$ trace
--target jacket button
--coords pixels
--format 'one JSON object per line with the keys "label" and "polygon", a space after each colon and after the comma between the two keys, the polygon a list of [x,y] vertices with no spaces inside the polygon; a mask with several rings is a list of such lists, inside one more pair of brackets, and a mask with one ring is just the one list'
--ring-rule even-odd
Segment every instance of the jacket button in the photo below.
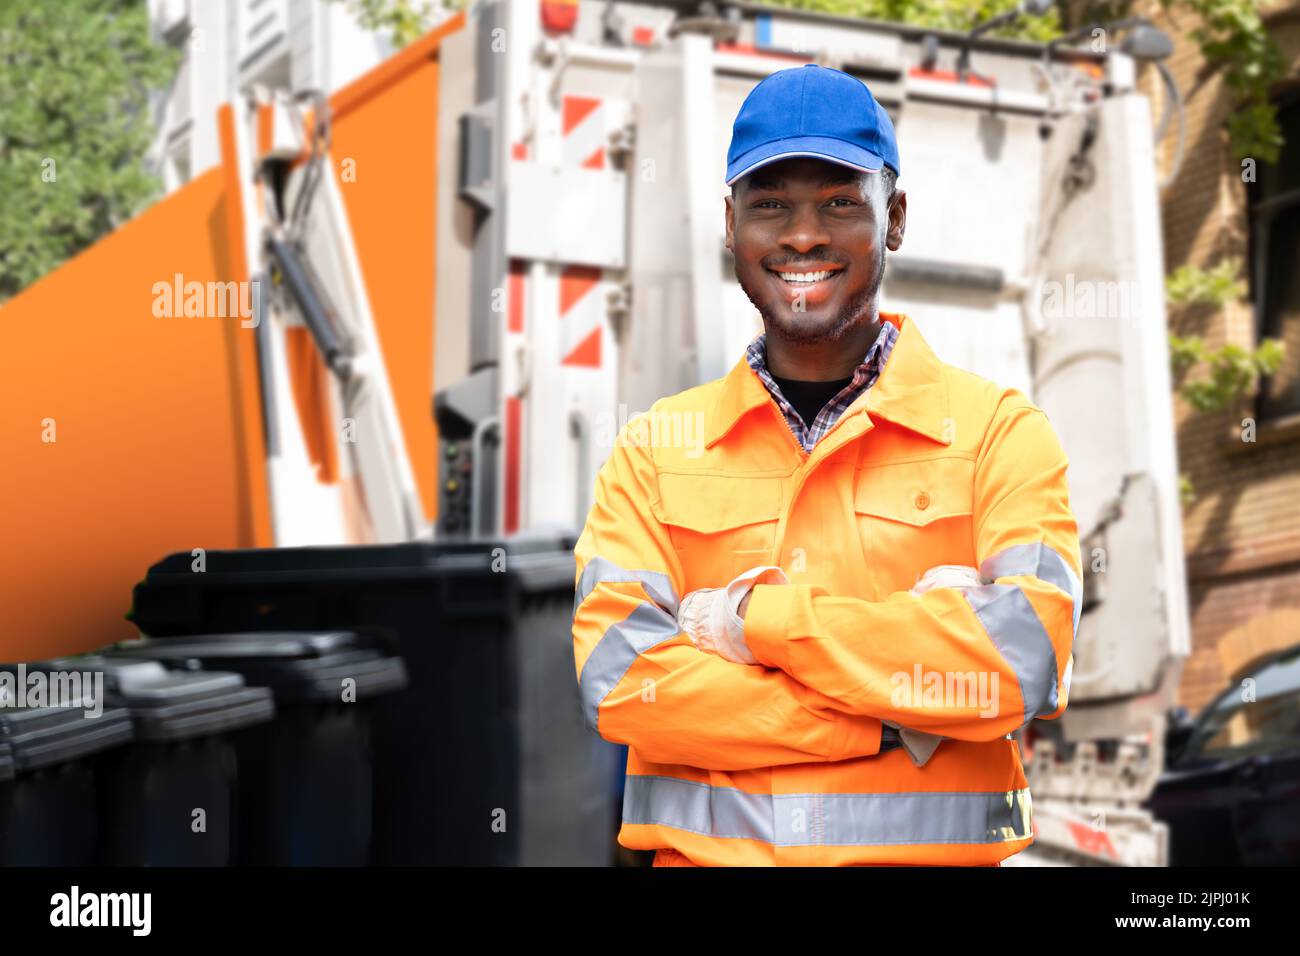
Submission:
{"label": "jacket button", "polygon": [[929,494],[923,491],[916,496],[915,503],[917,509],[924,510],[929,507],[930,501]]}

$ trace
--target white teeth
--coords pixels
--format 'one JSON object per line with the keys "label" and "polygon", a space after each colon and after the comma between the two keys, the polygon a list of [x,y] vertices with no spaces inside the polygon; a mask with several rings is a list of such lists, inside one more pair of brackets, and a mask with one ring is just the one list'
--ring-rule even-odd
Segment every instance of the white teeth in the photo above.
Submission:
{"label": "white teeth", "polygon": [[823,280],[834,273],[829,270],[805,273],[780,272],[776,273],[784,280],[799,283],[811,283]]}

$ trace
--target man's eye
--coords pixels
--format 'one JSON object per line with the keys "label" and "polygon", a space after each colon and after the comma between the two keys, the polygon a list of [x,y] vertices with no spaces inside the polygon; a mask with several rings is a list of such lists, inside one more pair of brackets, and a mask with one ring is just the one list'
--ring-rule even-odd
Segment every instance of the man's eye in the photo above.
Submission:
{"label": "man's eye", "polygon": [[836,197],[830,201],[833,203],[843,202],[851,206],[856,204],[853,200],[847,197]]}
{"label": "man's eye", "polygon": [[[755,204],[754,208],[775,208],[779,206],[779,201],[774,199],[769,199],[763,200]],[[770,206],[766,204],[774,204]]]}

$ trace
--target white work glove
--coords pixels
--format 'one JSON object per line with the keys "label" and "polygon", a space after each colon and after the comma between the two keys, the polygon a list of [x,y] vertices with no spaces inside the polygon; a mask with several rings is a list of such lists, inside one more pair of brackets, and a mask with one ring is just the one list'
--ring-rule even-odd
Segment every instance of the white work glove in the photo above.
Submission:
{"label": "white work glove", "polygon": [[776,566],[761,566],[749,570],[740,575],[723,588],[707,588],[689,592],[680,603],[677,613],[677,625],[685,631],[698,648],[736,663],[753,664],[758,663],[745,644],[742,619],[738,615],[739,604],[756,583],[790,584],[789,579],[781,568]]}
{"label": "white work glove", "polygon": [[[961,589],[979,586],[988,582],[984,581],[976,568],[956,565],[942,565],[931,568],[920,577],[909,593],[919,595],[937,587],[949,587]],[[943,738],[939,736],[900,726],[890,721],[881,721],[898,731],[901,742],[916,766],[922,766],[929,760]]]}
{"label": "white work glove", "polygon": [[942,565],[931,568],[923,574],[912,588],[910,593],[918,595],[937,587],[949,587],[961,589],[980,586],[987,583],[976,568],[968,566],[950,565]]}

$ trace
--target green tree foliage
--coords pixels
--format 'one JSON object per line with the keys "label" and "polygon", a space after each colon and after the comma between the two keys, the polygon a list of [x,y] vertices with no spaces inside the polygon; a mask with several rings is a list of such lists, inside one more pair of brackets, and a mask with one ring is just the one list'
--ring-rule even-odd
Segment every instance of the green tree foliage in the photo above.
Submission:
{"label": "green tree foliage", "polygon": [[[431,0],[334,0],[343,3],[356,18],[358,23],[366,29],[389,34],[395,47],[400,48],[419,38],[431,26],[437,7]],[[456,7],[465,5],[465,0],[460,0],[445,5]]]}
{"label": "green tree foliage", "polygon": [[[860,17],[954,31],[967,31],[977,23],[1016,7],[1018,0],[768,0],[769,5],[846,16]],[[1042,41],[1061,35],[1061,24],[1055,9],[1040,17],[1021,17],[1007,26],[991,31],[990,35]]]}
{"label": "green tree foliage", "polygon": [[150,91],[166,87],[175,71],[176,57],[169,49],[151,41],[145,0],[69,0],[22,2],[0,2],[0,203],[0,302],[11,296],[145,207],[159,193],[157,179],[146,171],[143,160],[154,133],[148,107]]}
{"label": "green tree foliage", "polygon": [[[1196,412],[1219,413],[1229,409],[1255,389],[1261,377],[1276,374],[1285,357],[1285,343],[1275,338],[1264,338],[1253,351],[1230,343],[1210,351],[1199,336],[1180,337],[1170,332],[1168,336],[1172,376],[1178,384],[1178,392]],[[1237,278],[1241,265],[1240,260],[1224,260],[1209,270],[1185,264],[1166,277],[1166,295],[1173,308],[1201,305],[1219,309],[1240,299],[1246,293],[1246,285]],[[1195,502],[1196,492],[1189,476],[1183,473],[1180,477],[1180,493],[1183,506]],[[1205,367],[1205,373],[1190,377],[1191,370],[1198,365]]]}
{"label": "green tree foliage", "polygon": [[1189,264],[1185,264],[1166,277],[1166,294],[1169,302],[1175,304],[1207,304],[1219,307],[1238,300],[1246,293],[1245,283],[1237,278],[1241,268],[1240,260],[1229,259],[1208,270]]}
{"label": "green tree foliage", "polygon": [[1265,339],[1252,352],[1233,344],[1227,344],[1214,351],[1209,351],[1199,337],[1182,338],[1170,335],[1171,357],[1176,374],[1183,374],[1195,364],[1203,362],[1208,366],[1208,375],[1185,382],[1180,388],[1180,392],[1193,408],[1201,412],[1218,412],[1228,409],[1235,401],[1249,393],[1261,377],[1276,373],[1284,357],[1284,343],[1276,339]]}
{"label": "green tree foliage", "polygon": [[[1180,337],[1171,333],[1169,337],[1172,373],[1177,380],[1185,379],[1192,367],[1204,363],[1209,375],[1183,381],[1178,390],[1193,408],[1201,412],[1223,412],[1254,388],[1260,377],[1275,374],[1284,358],[1284,343],[1276,339],[1263,339],[1252,352],[1230,343],[1211,352],[1198,336]],[[1245,284],[1237,278],[1241,267],[1240,260],[1228,259],[1207,270],[1187,263],[1165,278],[1168,303],[1175,307],[1202,305],[1219,308],[1240,300],[1246,290]]]}
{"label": "green tree foliage", "polygon": [[1198,15],[1203,25],[1193,30],[1191,36],[1198,43],[1207,62],[1220,70],[1236,107],[1226,120],[1229,138],[1237,158],[1253,157],[1264,162],[1276,162],[1283,144],[1274,106],[1270,98],[1272,87],[1287,75],[1288,69],[1281,52],[1264,27],[1260,13],[1263,0],[1160,0],[1164,9],[1186,9]]}

